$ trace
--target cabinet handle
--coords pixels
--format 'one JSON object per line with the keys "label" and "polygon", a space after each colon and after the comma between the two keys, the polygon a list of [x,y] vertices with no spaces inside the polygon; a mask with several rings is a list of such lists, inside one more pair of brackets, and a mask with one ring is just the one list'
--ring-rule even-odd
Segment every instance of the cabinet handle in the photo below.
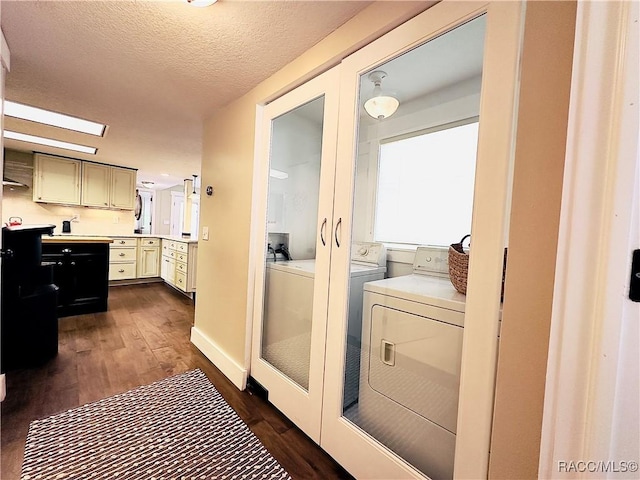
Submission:
{"label": "cabinet handle", "polygon": [[43,198],[40,196],[37,198],[40,200]]}
{"label": "cabinet handle", "polygon": [[124,273],[125,270],[123,269],[119,269],[118,272],[120,273]]}
{"label": "cabinet handle", "polygon": [[123,239],[122,241],[121,239],[120,244],[125,244],[126,243]]}
{"label": "cabinet handle", "polygon": [[104,202],[104,205],[107,206],[108,206],[108,202]]}
{"label": "cabinet handle", "polygon": [[120,257],[124,257],[125,255],[125,253],[120,253],[119,255]]}
{"label": "cabinet handle", "polygon": [[340,217],[336,225],[334,236],[335,238],[336,245],[339,249],[340,245],[340,241],[338,237],[338,230],[340,227],[340,234],[341,232],[341,224],[342,220],[341,217]]}
{"label": "cabinet handle", "polygon": [[326,229],[327,219],[328,218],[324,218],[323,222],[320,229],[320,236],[323,246],[326,246],[326,242],[324,237],[324,233]]}

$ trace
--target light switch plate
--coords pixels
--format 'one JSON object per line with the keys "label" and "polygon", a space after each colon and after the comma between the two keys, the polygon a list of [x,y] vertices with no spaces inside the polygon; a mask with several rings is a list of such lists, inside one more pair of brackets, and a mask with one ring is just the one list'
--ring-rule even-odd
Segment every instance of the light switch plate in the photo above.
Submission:
{"label": "light switch plate", "polygon": [[202,231],[202,239],[204,240],[208,240],[209,238],[209,227],[205,226],[203,226]]}

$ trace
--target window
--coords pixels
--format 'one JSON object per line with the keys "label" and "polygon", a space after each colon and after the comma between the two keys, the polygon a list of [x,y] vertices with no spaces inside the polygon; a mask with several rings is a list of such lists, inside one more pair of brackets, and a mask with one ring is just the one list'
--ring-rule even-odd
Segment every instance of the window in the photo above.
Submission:
{"label": "window", "polygon": [[379,242],[421,245],[440,245],[445,246],[458,241],[471,230],[478,129],[477,117],[463,123],[459,122],[420,132],[410,137],[396,138],[381,144],[379,155],[377,195],[374,228],[374,240]]}

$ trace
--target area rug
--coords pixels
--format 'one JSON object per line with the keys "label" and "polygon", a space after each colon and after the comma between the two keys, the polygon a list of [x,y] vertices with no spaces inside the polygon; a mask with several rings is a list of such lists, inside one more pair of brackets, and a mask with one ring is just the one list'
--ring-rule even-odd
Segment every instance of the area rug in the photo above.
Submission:
{"label": "area rug", "polygon": [[132,479],[155,480],[258,479],[290,479],[289,475],[270,454],[200,370],[195,370],[175,376],[31,423],[26,443],[21,480],[48,479]]}

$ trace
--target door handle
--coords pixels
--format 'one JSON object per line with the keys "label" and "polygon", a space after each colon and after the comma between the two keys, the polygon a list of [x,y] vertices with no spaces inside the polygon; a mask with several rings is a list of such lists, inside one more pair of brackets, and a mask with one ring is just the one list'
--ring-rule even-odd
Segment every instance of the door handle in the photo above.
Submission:
{"label": "door handle", "polygon": [[320,229],[320,236],[323,246],[326,246],[326,242],[324,236],[324,232],[326,231],[327,219],[328,218],[324,218],[323,222]]}
{"label": "door handle", "polygon": [[340,245],[340,241],[338,237],[338,231],[340,228],[340,234],[341,232],[341,226],[342,218],[340,217],[336,225],[335,231],[334,234],[336,245],[339,249]]}

